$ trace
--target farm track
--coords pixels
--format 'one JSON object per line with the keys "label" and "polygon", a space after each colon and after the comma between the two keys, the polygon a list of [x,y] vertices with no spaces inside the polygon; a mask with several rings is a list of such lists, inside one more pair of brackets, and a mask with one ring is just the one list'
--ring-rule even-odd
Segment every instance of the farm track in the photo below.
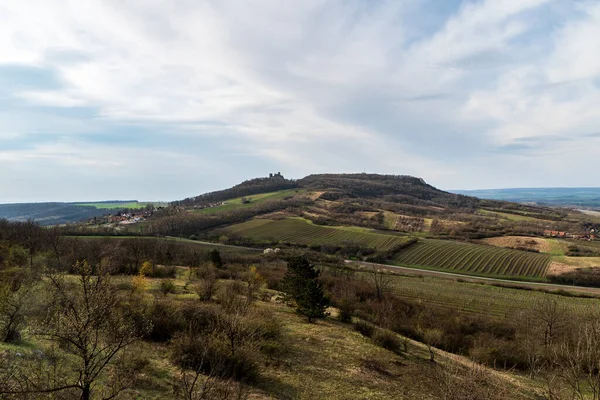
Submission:
{"label": "farm track", "polygon": [[419,267],[411,267],[382,264],[359,261],[346,260],[347,264],[352,265],[352,264],[359,265],[366,267],[374,267],[387,269],[393,272],[401,272],[408,275],[419,276],[444,277],[455,280],[460,279],[468,282],[494,284],[492,283],[507,284],[511,286],[529,289],[562,290],[583,294],[600,296],[600,288],[553,284],[542,282],[533,282],[486,277],[482,277],[457,273],[417,268]]}
{"label": "farm track", "polygon": [[[204,241],[194,240],[171,236],[166,236],[164,237],[158,237],[158,239],[166,239],[164,240],[183,242],[205,246],[236,249],[238,250],[257,251],[263,252],[263,249],[217,243]],[[88,236],[82,235],[74,235],[70,236],[65,237],[91,240],[100,239],[123,240],[121,239],[129,240],[133,239],[142,240],[148,240],[157,239],[157,237],[143,236],[100,236],[92,235]]]}
{"label": "farm track", "polygon": [[402,273],[392,275],[390,289],[397,296],[417,305],[425,305],[441,312],[445,312],[477,316],[486,316],[501,320],[513,317],[522,311],[535,310],[536,304],[550,296],[555,299],[564,310],[575,315],[585,316],[600,306],[600,299],[596,297],[583,297],[559,295],[556,290],[567,290],[572,293],[600,296],[600,289],[558,285],[530,282],[521,282],[499,279],[468,276],[452,273],[361,262],[355,262],[364,267],[376,266],[374,267]]}

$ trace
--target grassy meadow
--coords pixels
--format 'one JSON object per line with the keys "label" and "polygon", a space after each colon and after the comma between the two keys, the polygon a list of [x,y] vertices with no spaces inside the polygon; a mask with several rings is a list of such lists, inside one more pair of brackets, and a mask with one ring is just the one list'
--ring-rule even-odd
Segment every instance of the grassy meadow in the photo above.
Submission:
{"label": "grassy meadow", "polygon": [[[213,207],[195,210],[191,211],[195,213],[211,214],[243,208],[247,208],[266,201],[283,199],[290,196],[294,196],[303,193],[305,190],[295,189],[290,189],[273,192],[264,193],[236,198],[224,201],[224,204]],[[242,199],[250,200],[248,203],[243,203]]]}
{"label": "grassy meadow", "polygon": [[402,236],[387,234],[375,233],[365,228],[320,226],[302,218],[286,218],[280,220],[256,219],[224,228],[217,231],[226,234],[233,234],[265,242],[278,242],[299,245],[323,245],[342,246],[351,244],[383,250],[388,250],[411,239],[407,236]]}
{"label": "grassy meadow", "polygon": [[394,275],[392,279],[392,285],[394,294],[402,298],[444,310],[455,310],[465,314],[487,316],[503,319],[512,317],[519,311],[532,309],[539,301],[549,298],[556,300],[569,314],[578,315],[584,315],[594,310],[600,309],[600,299],[563,296],[540,291],[510,288],[486,284],[458,281],[453,279],[424,276]]}

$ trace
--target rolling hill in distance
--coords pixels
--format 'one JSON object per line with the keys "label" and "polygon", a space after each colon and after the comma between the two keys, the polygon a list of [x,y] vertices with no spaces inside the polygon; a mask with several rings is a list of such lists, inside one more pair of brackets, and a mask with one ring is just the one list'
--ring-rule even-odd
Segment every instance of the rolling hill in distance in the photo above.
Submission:
{"label": "rolling hill in distance", "polygon": [[116,212],[120,210],[140,209],[146,207],[147,204],[154,204],[158,205],[166,203],[157,202],[153,203],[147,202],[140,202],[136,200],[112,200],[110,201],[84,202],[63,202],[19,203],[0,204],[0,219],[4,218],[10,221],[22,221],[33,220],[42,225],[56,225],[79,222],[95,217],[99,217],[111,212]]}
{"label": "rolling hill in distance", "polygon": [[[466,201],[453,195],[467,196],[475,198],[545,206],[591,209],[600,208],[600,188],[526,188],[471,190],[454,190],[447,192],[439,190],[419,178],[404,176],[392,183],[388,178],[393,175],[363,174],[322,174],[312,175],[296,180],[288,180],[277,174],[271,174],[271,177],[251,179],[231,188],[204,194],[170,203],[176,205],[184,205],[205,206],[217,202],[281,190],[301,189],[326,190],[325,199],[346,195],[350,198],[396,196],[411,198],[411,203],[429,201]],[[121,210],[133,210],[142,208],[149,204],[165,206],[168,202],[140,202],[136,200],[108,200],[110,201],[76,202],[23,203],[0,204],[0,217],[12,221],[24,221],[31,219],[44,225],[51,225],[78,222]],[[208,212],[215,212],[220,209],[212,209]]]}

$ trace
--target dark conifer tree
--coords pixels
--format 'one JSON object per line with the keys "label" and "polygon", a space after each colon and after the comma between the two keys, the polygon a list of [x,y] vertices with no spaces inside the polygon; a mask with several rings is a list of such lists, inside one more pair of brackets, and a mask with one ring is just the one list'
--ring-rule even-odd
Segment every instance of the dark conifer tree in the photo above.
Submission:
{"label": "dark conifer tree", "polygon": [[220,252],[216,249],[212,249],[209,253],[209,259],[210,261],[214,266],[215,267],[220,269],[223,268],[223,263]]}
{"label": "dark conifer tree", "polygon": [[307,317],[309,322],[313,322],[314,319],[327,317],[330,314],[326,312],[329,301],[323,292],[323,286],[318,280],[320,273],[306,258],[300,256],[291,258],[288,262],[287,271],[282,281],[282,285],[286,301],[295,306],[298,313]]}

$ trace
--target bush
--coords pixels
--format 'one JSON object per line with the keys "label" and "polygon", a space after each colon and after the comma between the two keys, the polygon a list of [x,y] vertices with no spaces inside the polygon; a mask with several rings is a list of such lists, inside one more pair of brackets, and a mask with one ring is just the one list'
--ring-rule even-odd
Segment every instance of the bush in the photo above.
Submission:
{"label": "bush", "polygon": [[285,353],[285,349],[284,345],[277,341],[267,341],[260,346],[261,353],[265,355],[269,360],[273,360],[277,357]]}
{"label": "bush", "polygon": [[247,348],[241,348],[234,354],[231,353],[225,344],[213,336],[191,335],[182,335],[173,341],[172,359],[175,364],[185,369],[189,369],[202,372],[206,375],[211,375],[226,379],[231,378],[237,381],[248,383],[256,382],[259,377],[259,367],[256,361],[257,356],[254,352]]}
{"label": "bush", "polygon": [[251,330],[256,332],[257,337],[266,340],[272,340],[277,339],[281,337],[282,331],[280,323],[274,318],[270,315],[264,314],[259,314],[250,320]]}
{"label": "bush", "polygon": [[176,289],[175,285],[174,285],[173,281],[169,280],[162,280],[160,284],[160,290],[163,295],[166,296],[170,293],[175,293]]}
{"label": "bush", "polygon": [[157,342],[166,342],[172,339],[176,334],[185,330],[186,326],[186,322],[183,318],[181,311],[174,303],[165,300],[156,302],[152,308],[149,317],[152,324],[152,328],[146,337],[146,339]]}
{"label": "bush", "polygon": [[152,262],[148,261],[145,261],[142,265],[139,270],[139,275],[142,276],[150,276],[151,272],[152,272],[153,266]]}
{"label": "bush", "polygon": [[368,322],[360,320],[359,320],[355,322],[354,326],[355,330],[362,334],[362,335],[370,338],[373,337],[376,327],[372,324]]}
{"label": "bush", "polygon": [[376,333],[373,338],[376,344],[386,349],[396,353],[400,353],[404,345],[403,341],[394,333],[388,330],[379,329]]}
{"label": "bush", "polygon": [[219,315],[223,312],[217,306],[210,304],[200,304],[196,302],[189,301],[184,303],[181,308],[181,313],[182,317],[185,322],[187,331],[191,334],[203,334],[201,333],[212,331],[216,325]]}
{"label": "bush", "polygon": [[339,310],[338,318],[341,322],[345,323],[349,323],[352,322],[353,312],[349,309],[344,307],[340,307]]}
{"label": "bush", "polygon": [[169,278],[173,279],[176,278],[176,274],[177,270],[176,267],[172,266],[160,266],[156,265],[149,274],[150,277],[160,279]]}
{"label": "bush", "polygon": [[115,284],[116,289],[120,291],[125,291],[132,292],[133,290],[133,285],[131,280],[122,280],[124,281],[119,281],[119,282]]}

